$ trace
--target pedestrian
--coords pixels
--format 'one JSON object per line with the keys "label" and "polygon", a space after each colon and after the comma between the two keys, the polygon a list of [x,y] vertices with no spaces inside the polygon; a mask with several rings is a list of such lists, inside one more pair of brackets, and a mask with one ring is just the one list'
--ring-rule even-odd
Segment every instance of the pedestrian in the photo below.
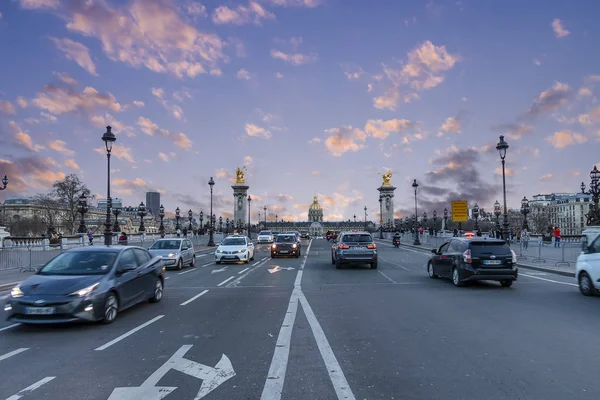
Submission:
{"label": "pedestrian", "polygon": [[456,237],[458,237],[458,229],[455,228],[453,232],[453,236]]}
{"label": "pedestrian", "polygon": [[554,247],[558,248],[559,247],[560,247],[561,232],[558,226],[557,225],[554,229],[553,236],[554,234]]}
{"label": "pedestrian", "polygon": [[88,235],[89,244],[90,246],[93,245],[93,234],[91,230],[92,229],[88,230],[87,237]]}
{"label": "pedestrian", "polygon": [[176,230],[176,234],[178,238],[179,238],[181,234],[181,230],[179,228]]}
{"label": "pedestrian", "polygon": [[529,232],[526,227],[523,227],[522,232],[521,230],[520,238],[522,245],[523,249],[528,249],[528,245],[529,239],[530,237]]}

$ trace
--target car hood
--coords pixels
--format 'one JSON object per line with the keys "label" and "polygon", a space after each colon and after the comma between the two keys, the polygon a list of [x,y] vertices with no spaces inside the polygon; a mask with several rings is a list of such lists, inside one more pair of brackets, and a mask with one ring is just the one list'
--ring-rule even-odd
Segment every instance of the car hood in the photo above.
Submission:
{"label": "car hood", "polygon": [[103,279],[107,275],[33,275],[24,281],[20,286],[21,289],[26,296],[47,295],[67,295],[73,292],[87,287]]}
{"label": "car hood", "polygon": [[171,254],[177,254],[181,251],[177,250],[163,249],[152,249],[148,251],[150,252],[152,256],[157,256],[168,257],[170,253]]}
{"label": "car hood", "polygon": [[243,245],[239,246],[219,246],[217,249],[217,251],[233,251],[246,250],[247,246]]}
{"label": "car hood", "polygon": [[265,235],[260,235],[257,237],[262,238],[266,238],[271,237],[274,235],[263,234]]}

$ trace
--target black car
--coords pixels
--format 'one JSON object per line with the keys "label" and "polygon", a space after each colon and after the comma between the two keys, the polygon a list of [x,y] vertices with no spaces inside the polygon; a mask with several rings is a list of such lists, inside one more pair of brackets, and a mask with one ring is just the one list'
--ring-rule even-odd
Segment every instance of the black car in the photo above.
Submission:
{"label": "black car", "polygon": [[130,246],[119,246],[117,247],[85,247],[68,250],[52,259],[34,275],[12,289],[5,305],[7,320],[28,324],[63,323],[77,321],[101,321],[105,323],[112,323],[119,312],[138,303],[148,300],[157,303],[163,298],[165,270],[161,256],[153,257],[145,248]]}
{"label": "black car", "polygon": [[275,238],[274,242],[271,247],[271,257],[275,258],[279,256],[293,256],[297,258],[301,256],[301,244],[298,240],[296,235],[292,233],[288,234],[280,234]]}
{"label": "black car", "polygon": [[310,235],[309,231],[301,231],[300,233],[300,237],[303,239],[305,239],[309,240],[311,236]]}
{"label": "black car", "polygon": [[372,269],[376,269],[378,265],[377,247],[370,233],[366,232],[340,232],[332,247],[331,261],[336,267],[336,269],[341,269],[344,264],[368,263]]}
{"label": "black car", "polygon": [[440,277],[452,279],[455,286],[462,286],[467,282],[483,280],[499,281],[503,287],[510,287],[518,277],[517,256],[504,240],[475,237],[477,238],[454,238],[440,246],[439,250],[434,248],[427,267],[429,277],[434,278]]}

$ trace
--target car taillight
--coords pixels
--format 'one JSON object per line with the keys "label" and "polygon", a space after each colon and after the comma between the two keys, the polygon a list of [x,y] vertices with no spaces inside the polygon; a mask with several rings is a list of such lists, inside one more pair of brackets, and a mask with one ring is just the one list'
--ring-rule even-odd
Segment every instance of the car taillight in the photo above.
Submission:
{"label": "car taillight", "polygon": [[376,249],[376,245],[374,242],[373,244],[367,245],[367,249]]}
{"label": "car taillight", "polygon": [[470,264],[471,264],[472,261],[471,254],[470,248],[463,253],[463,258],[465,263]]}
{"label": "car taillight", "polygon": [[342,244],[339,244],[339,248],[342,249],[349,249],[350,247],[350,246]]}
{"label": "car taillight", "polygon": [[511,249],[512,259],[512,263],[515,264],[517,263],[517,257],[516,253],[512,250]]}

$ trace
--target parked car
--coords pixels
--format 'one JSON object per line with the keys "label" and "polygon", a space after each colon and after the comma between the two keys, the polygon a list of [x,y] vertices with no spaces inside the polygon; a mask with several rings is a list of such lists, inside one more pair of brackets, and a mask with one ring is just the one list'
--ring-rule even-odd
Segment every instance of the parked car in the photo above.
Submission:
{"label": "parked car", "polygon": [[85,247],[72,249],[58,255],[41,268],[37,273],[12,289],[4,308],[9,321],[27,324],[40,324],[63,323],[81,320],[111,323],[116,319],[119,312],[143,301],[159,302],[163,296],[165,272],[161,257],[151,255],[147,249],[131,246],[119,246],[115,247]]}
{"label": "parked car", "polygon": [[184,265],[189,265],[190,267],[194,267],[196,263],[196,257],[194,248],[192,243],[189,239],[181,238],[175,238],[171,239],[159,239],[148,249],[153,256],[162,256],[164,264],[167,268],[175,268],[182,271]]}
{"label": "parked car", "polygon": [[474,238],[453,238],[436,249],[432,250],[432,255],[427,265],[428,275],[432,278],[442,277],[452,279],[454,286],[462,286],[467,282],[483,280],[499,281],[503,287],[510,287],[518,278],[517,256],[504,240],[478,237]]}
{"label": "parked car", "polygon": [[257,243],[272,243],[274,239],[274,236],[272,232],[270,231],[260,231],[257,238]]}
{"label": "parked car", "polygon": [[286,234],[278,234],[274,242],[271,247],[271,257],[275,258],[279,256],[293,256],[297,258],[301,256],[301,244],[294,233]]}
{"label": "parked car", "polygon": [[220,264],[223,262],[242,262],[247,263],[252,260],[254,260],[255,252],[255,248],[253,243],[248,237],[235,234],[227,237],[221,241],[215,252],[215,260],[216,264]]}
{"label": "parked car", "polygon": [[331,260],[337,269],[341,269],[343,265],[361,263],[369,263],[372,269],[376,269],[378,265],[377,247],[370,233],[366,232],[340,232],[332,247],[331,256]]}

